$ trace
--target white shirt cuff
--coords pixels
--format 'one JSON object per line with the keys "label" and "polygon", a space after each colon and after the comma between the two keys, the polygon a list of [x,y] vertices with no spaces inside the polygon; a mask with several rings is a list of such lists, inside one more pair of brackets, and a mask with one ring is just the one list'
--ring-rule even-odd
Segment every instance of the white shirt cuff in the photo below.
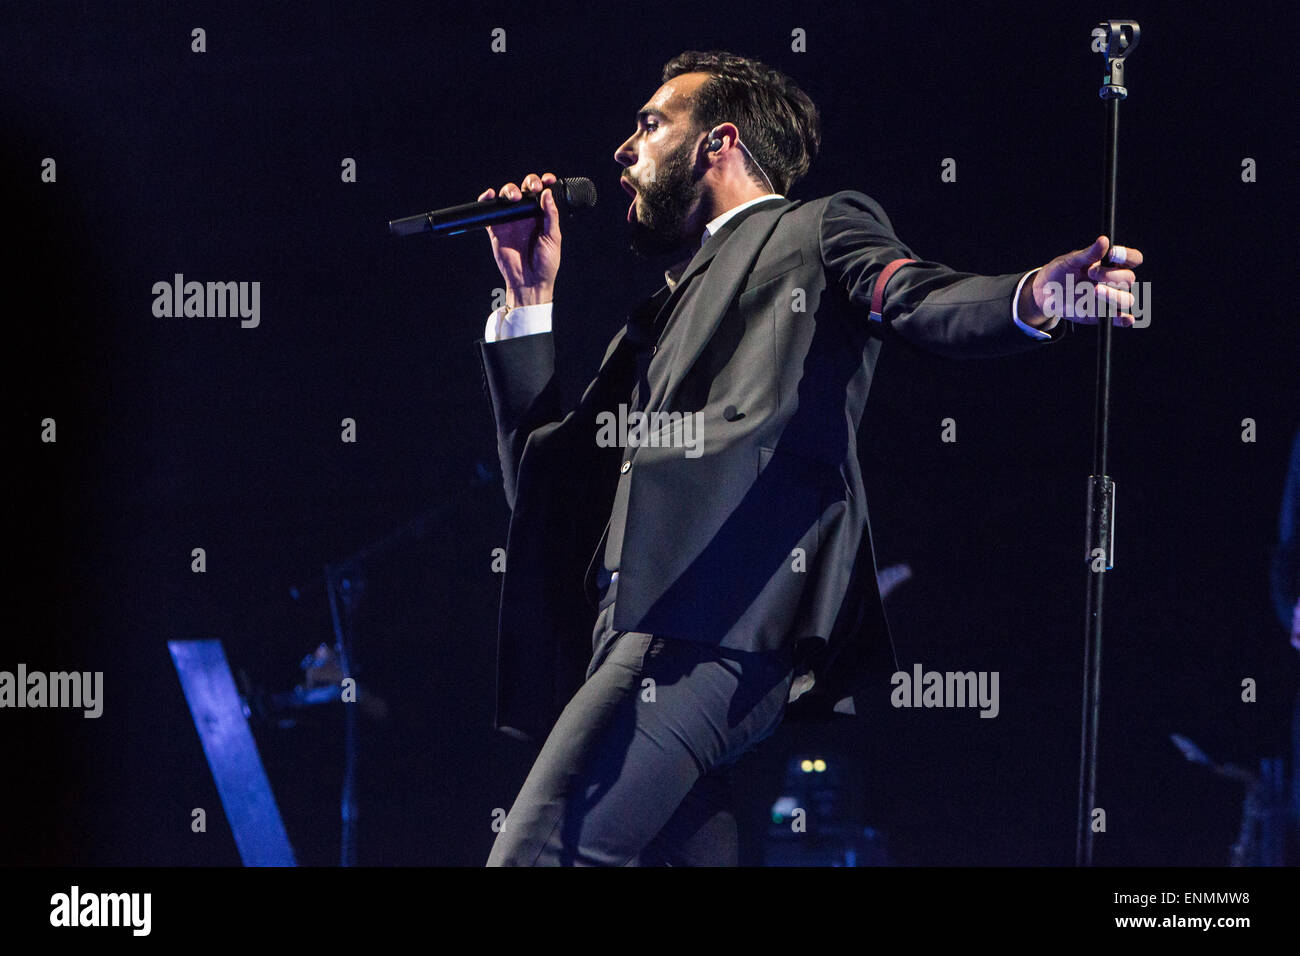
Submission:
{"label": "white shirt cuff", "polygon": [[552,328],[552,302],[534,305],[519,306],[509,310],[505,305],[494,311],[488,317],[485,329],[485,341],[490,343],[503,339],[544,332],[550,332]]}
{"label": "white shirt cuff", "polygon": [[1018,316],[1018,303],[1023,285],[1027,279],[1040,269],[1034,269],[1024,275],[1019,282],[1013,295],[1012,304],[1012,317],[1016,325],[1032,337],[1042,340],[1050,340],[1052,337],[1046,332],[1054,328],[1061,320],[1058,316],[1048,325],[1041,328],[1034,328],[1024,323]]}

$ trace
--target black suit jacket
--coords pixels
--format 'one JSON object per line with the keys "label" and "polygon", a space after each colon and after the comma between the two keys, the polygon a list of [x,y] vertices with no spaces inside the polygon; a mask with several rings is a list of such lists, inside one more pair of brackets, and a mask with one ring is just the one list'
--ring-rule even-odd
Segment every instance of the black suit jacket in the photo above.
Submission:
{"label": "black suit jacket", "polygon": [[[879,591],[858,447],[859,429],[881,344],[892,337],[953,357],[999,356],[1045,345],[1013,324],[1010,303],[1021,273],[990,277],[958,272],[924,259],[899,269],[889,283],[881,322],[867,318],[874,284],[883,267],[897,258],[919,258],[898,239],[879,204],[860,192],[847,191],[807,202],[773,198],[735,214],[693,257],[670,296],[666,286],[639,307],[629,321],[658,317],[665,330],[648,368],[647,412],[697,413],[702,454],[690,458],[680,446],[602,447],[597,443],[598,416],[629,402],[636,375],[635,349],[627,324],[613,337],[595,379],[567,415],[557,392],[552,334],[535,334],[478,345],[495,420],[506,495],[512,510],[501,596],[498,642],[497,729],[540,742],[584,678],[596,610],[584,582],[608,520],[620,572],[612,627],[756,652],[796,647],[804,692],[788,706],[787,719],[853,712],[852,693],[898,669]],[[1054,342],[1070,328],[1062,319],[1051,335]]]}

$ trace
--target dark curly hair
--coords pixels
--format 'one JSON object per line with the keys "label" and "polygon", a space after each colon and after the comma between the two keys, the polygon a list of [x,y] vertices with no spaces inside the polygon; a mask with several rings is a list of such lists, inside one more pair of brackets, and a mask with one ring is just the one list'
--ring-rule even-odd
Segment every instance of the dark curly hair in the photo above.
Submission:
{"label": "dark curly hair", "polygon": [[[821,144],[820,116],[814,102],[786,75],[758,61],[722,51],[687,51],[673,58],[663,68],[662,83],[688,72],[703,72],[712,76],[699,87],[692,100],[693,118],[699,129],[708,129],[724,121],[735,124],[744,143],[780,193],[785,194],[806,173]],[[746,156],[746,168],[756,183],[765,185],[761,175]]]}

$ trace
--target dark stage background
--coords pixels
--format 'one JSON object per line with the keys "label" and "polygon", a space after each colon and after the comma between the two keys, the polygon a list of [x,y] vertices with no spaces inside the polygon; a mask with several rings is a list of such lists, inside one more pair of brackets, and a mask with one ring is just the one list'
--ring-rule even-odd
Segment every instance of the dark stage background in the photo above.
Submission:
{"label": "dark stage background", "polygon": [[[1187,765],[1168,740],[1183,732],[1216,757],[1248,764],[1284,751],[1298,662],[1270,608],[1267,575],[1289,445],[1296,428],[1294,35],[1267,9],[1187,4],[700,4],[591,7],[41,2],[5,5],[2,20],[3,191],[12,243],[5,257],[8,612],[0,667],[105,672],[102,718],[64,711],[0,711],[0,863],[238,865],[239,859],[165,646],[169,639],[221,638],[234,668],[263,690],[288,690],[303,656],[331,636],[321,568],[435,508],[429,527],[368,565],[357,638],[362,680],[390,704],[386,720],[362,722],[360,864],[482,865],[492,841],[492,809],[508,808],[531,762],[531,749],[490,730],[498,579],[490,562],[508,527],[475,347],[500,279],[482,233],[443,240],[390,238],[386,220],[461,201],[534,170],[593,177],[604,199],[592,214],[566,227],[555,319],[564,380],[575,398],[628,310],[661,283],[657,266],[631,257],[613,156],[670,57],[685,49],[731,49],[790,72],[823,111],[824,149],[794,199],[859,188],[883,204],[900,236],[922,255],[974,273],[1028,270],[1100,233],[1103,114],[1089,29],[1104,16],[1136,17],[1143,30],[1122,112],[1119,241],[1143,249],[1152,294],[1150,327],[1116,334],[1112,468],[1118,487],[1118,566],[1108,579],[1099,801],[1109,816],[1096,856],[1104,865],[1224,864],[1239,824],[1241,790]],[[882,566],[907,561],[916,573],[889,603],[901,660],[939,670],[999,670],[1001,714],[879,708],[833,729],[784,728],[742,764],[746,860],[758,859],[767,809],[790,753],[830,753],[898,862],[914,864],[1064,864],[1072,861],[1082,660],[1084,480],[1090,465],[1095,330],[1080,328],[1064,344],[1021,358],[959,363],[896,346],[882,355],[864,429],[876,545]],[[300,862],[332,866],[338,856],[341,718],[338,708],[310,714],[291,730],[259,725],[256,736]],[[199,281],[261,281],[261,320],[154,318],[152,286],[178,273]],[[207,808],[208,833],[190,832],[192,808]],[[1242,678],[1258,680],[1259,703],[1240,701]],[[57,419],[57,444],[39,440],[43,418]],[[958,442],[938,440],[945,417],[957,419]],[[207,572],[190,572],[192,548],[206,548]],[[340,442],[342,418],[356,419],[357,442]],[[207,53],[190,52],[193,27],[206,30]],[[940,181],[943,158],[957,159],[957,182]],[[1242,183],[1243,158],[1258,161],[1258,182]],[[490,52],[493,28],[506,29],[507,52]],[[40,181],[45,157],[57,160],[57,183]],[[343,158],[356,159],[357,182],[341,182]],[[791,52],[793,29],[806,30],[807,53]],[[1257,441],[1242,442],[1242,419],[1257,422]]]}

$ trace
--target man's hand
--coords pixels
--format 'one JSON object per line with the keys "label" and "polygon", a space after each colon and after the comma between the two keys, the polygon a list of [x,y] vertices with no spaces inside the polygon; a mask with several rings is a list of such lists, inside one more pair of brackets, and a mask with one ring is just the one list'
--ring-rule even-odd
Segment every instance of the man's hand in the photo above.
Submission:
{"label": "man's hand", "polygon": [[[561,238],[558,209],[549,188],[558,178],[552,173],[538,175],[529,173],[520,184],[508,183],[501,187],[500,196],[515,201],[522,199],[523,189],[535,194],[541,193],[542,220],[530,219],[501,224],[487,229],[495,261],[505,281],[508,307],[552,302],[554,284],[560,262]],[[498,191],[487,189],[477,197],[478,201],[489,201],[496,197]]]}
{"label": "man's hand", "polygon": [[[1091,246],[1056,257],[1039,270],[1031,282],[1022,288],[1018,309],[1021,320],[1032,327],[1055,326],[1055,316],[1080,324],[1097,325],[1099,315],[1113,315],[1115,326],[1131,327],[1135,321],[1133,314],[1124,310],[1133,308],[1135,298],[1130,290],[1136,278],[1132,268],[1142,265],[1143,257],[1137,248],[1115,246],[1116,265],[1103,264],[1110,246],[1106,236],[1100,236]],[[1078,289],[1095,287],[1092,301],[1091,316],[1074,315]],[[1074,296],[1066,297],[1068,275],[1073,277]]]}

